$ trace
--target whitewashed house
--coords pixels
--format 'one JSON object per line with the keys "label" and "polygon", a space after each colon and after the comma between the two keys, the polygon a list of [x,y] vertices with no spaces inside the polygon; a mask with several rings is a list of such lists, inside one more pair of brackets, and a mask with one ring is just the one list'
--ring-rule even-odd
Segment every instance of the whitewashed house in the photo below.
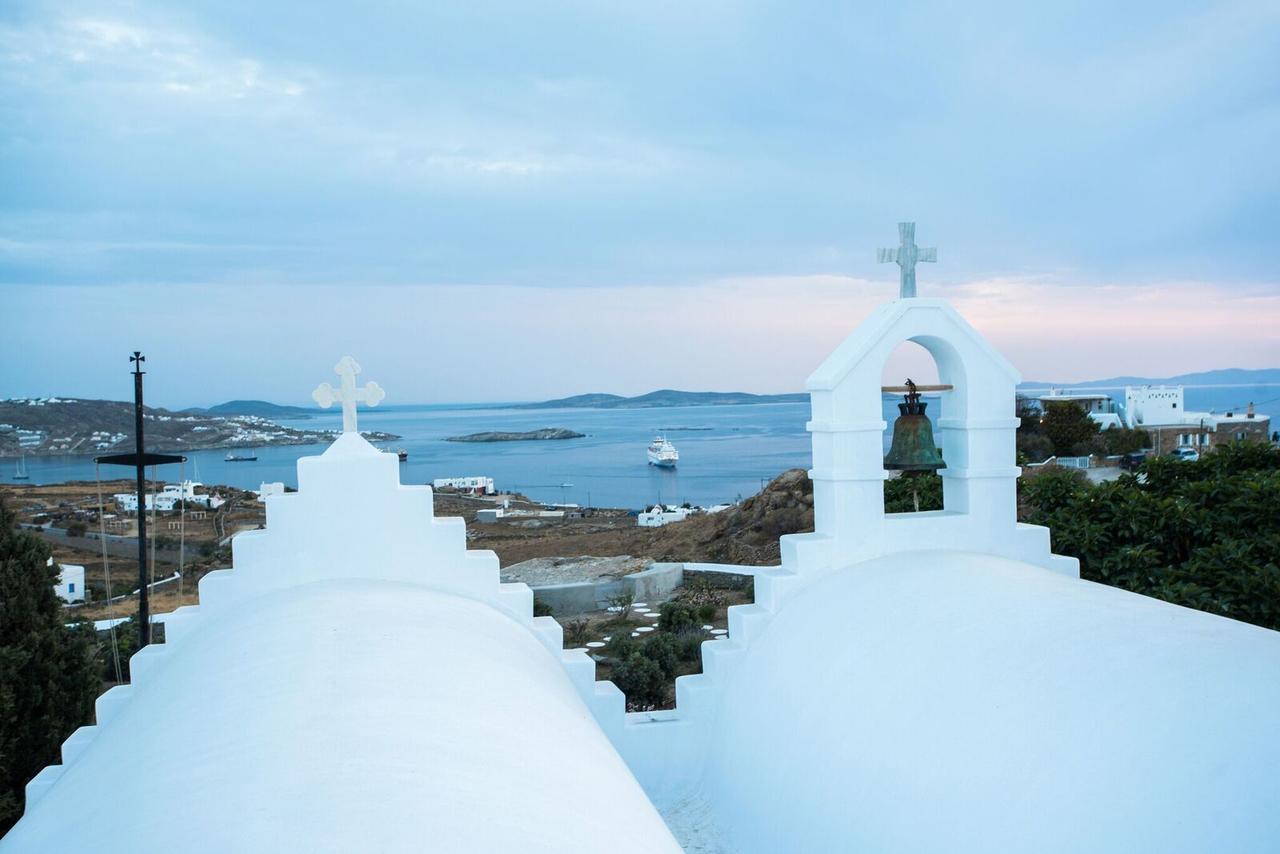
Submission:
{"label": "whitewashed house", "polygon": [[473,477],[451,477],[434,479],[432,484],[435,489],[450,488],[477,494],[491,495],[496,494],[494,479],[490,477],[475,476]]}
{"label": "whitewashed house", "polygon": [[[188,507],[196,506],[215,510],[226,501],[216,494],[198,493],[194,490],[204,486],[199,482],[188,480],[178,484],[165,484],[159,494],[150,493],[145,496],[145,507],[148,512],[154,509],[161,512],[169,512],[179,509],[184,498]],[[138,512],[137,493],[117,493],[112,496],[119,510],[123,512]]]}
{"label": "whitewashed house", "polygon": [[285,484],[282,482],[262,482],[257,493],[257,501],[264,503],[269,497],[286,494]]}
{"label": "whitewashed house", "polygon": [[1125,414],[1127,426],[1147,430],[1158,453],[1166,453],[1178,448],[1190,447],[1202,451],[1232,441],[1268,441],[1271,417],[1256,412],[1251,403],[1242,409],[1221,413],[1186,410],[1183,386],[1144,386],[1125,388]]}
{"label": "whitewashed house", "polygon": [[693,513],[693,509],[677,506],[656,504],[638,514],[636,523],[640,527],[661,527],[672,523],[684,521]]}
{"label": "whitewashed house", "polygon": [[[57,596],[67,603],[82,602],[86,600],[85,577],[85,567],[81,565],[59,563],[59,578],[53,589]],[[51,556],[47,562],[48,566],[55,566],[55,562]]]}

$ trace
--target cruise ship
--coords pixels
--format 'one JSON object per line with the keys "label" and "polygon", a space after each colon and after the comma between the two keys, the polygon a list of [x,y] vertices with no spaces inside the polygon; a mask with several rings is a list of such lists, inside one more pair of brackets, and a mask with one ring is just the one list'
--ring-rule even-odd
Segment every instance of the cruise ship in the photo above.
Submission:
{"label": "cruise ship", "polygon": [[665,437],[659,436],[648,446],[647,453],[648,463],[659,467],[674,468],[679,458],[678,450]]}

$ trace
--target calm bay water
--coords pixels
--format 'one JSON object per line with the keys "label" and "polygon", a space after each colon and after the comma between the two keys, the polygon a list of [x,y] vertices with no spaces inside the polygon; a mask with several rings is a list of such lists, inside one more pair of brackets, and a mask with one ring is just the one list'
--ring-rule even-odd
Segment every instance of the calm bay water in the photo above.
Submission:
{"label": "calm bay water", "polygon": [[[501,489],[520,491],[538,500],[636,509],[654,502],[708,504],[732,501],[758,492],[763,482],[790,468],[811,466],[810,438],[805,428],[810,406],[806,403],[628,409],[560,409],[538,410],[438,405],[383,407],[360,411],[360,426],[403,436],[383,447],[407,449],[410,459],[399,467],[403,484],[422,484],[439,477],[490,476]],[[281,481],[296,487],[296,460],[323,452],[324,445],[258,447],[256,462],[227,463],[224,449],[190,452],[186,476],[206,482],[256,490],[261,482]],[[27,457],[30,484],[53,483],[94,478],[94,464],[88,456]],[[587,434],[586,438],[562,441],[459,443],[443,441],[449,436],[486,431],[526,431],[545,427],[562,427]],[[674,471],[648,466],[644,450],[657,432],[663,432],[679,448],[680,462]],[[1211,408],[1210,392],[1258,400],[1260,389],[1187,389],[1188,408]],[[341,413],[333,410],[305,420],[280,422],[303,429],[340,429]],[[885,395],[882,416],[892,426],[901,397]],[[13,481],[15,461],[0,459],[0,482]],[[164,480],[178,481],[180,468],[172,465],[159,473]],[[940,400],[928,395],[930,419],[939,417]],[[122,468],[103,469],[103,478],[132,476]]]}
{"label": "calm bay water", "polygon": [[[402,483],[428,483],[436,477],[490,476],[500,488],[518,491],[542,501],[636,508],[652,502],[708,504],[731,501],[757,492],[764,481],[789,468],[811,466],[807,403],[605,410],[581,409],[538,410],[418,406],[361,410],[360,427],[398,434],[404,438],[382,446],[407,449],[410,458],[400,466]],[[296,487],[296,459],[323,452],[323,445],[258,447],[256,462],[226,463],[226,449],[189,452],[186,474],[207,483],[255,489],[263,482],[280,481]],[[94,479],[94,464],[88,456],[27,457],[31,484]],[[586,438],[562,441],[459,443],[442,441],[449,436],[485,431],[526,431],[544,427],[562,427],[587,434]],[[671,471],[647,465],[646,446],[662,430],[681,452],[679,466]],[[340,412],[325,413],[310,419],[280,422],[305,429],[341,428]],[[0,462],[0,480],[12,480],[13,460]],[[178,481],[178,465],[162,468],[160,478]],[[103,478],[129,476],[125,468],[103,468]],[[698,430],[670,429],[681,427],[710,428]]]}

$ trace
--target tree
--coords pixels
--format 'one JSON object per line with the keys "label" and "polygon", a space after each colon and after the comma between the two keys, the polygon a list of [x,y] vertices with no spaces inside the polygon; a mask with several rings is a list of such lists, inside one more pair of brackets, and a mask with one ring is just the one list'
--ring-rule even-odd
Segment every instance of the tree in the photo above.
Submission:
{"label": "tree", "polygon": [[46,565],[50,552],[42,540],[28,532],[15,530],[15,516],[0,499],[0,836],[22,815],[25,784],[46,765],[58,762],[61,743],[78,727],[91,721],[94,702],[101,688],[94,631],[91,623],[75,629],[66,629],[60,601],[53,590],[57,574],[56,567]]}
{"label": "tree", "polygon": [[1050,527],[1055,552],[1080,558],[1081,577],[1272,629],[1280,629],[1280,449],[1258,443],[1241,443],[1221,447],[1195,463],[1151,457],[1142,464],[1139,477],[1125,474],[1115,481],[1093,485],[1077,472],[1047,472],[1022,484],[1021,493],[1029,522]]}
{"label": "tree", "polygon": [[1055,454],[1059,456],[1070,456],[1081,452],[1088,453],[1088,444],[1099,432],[1099,425],[1080,407],[1072,403],[1056,402],[1047,405],[1042,424],[1043,430],[1053,444]]}
{"label": "tree", "polygon": [[1138,428],[1125,428],[1113,426],[1102,432],[1106,453],[1113,455],[1134,453],[1151,446],[1150,436],[1146,431]]}

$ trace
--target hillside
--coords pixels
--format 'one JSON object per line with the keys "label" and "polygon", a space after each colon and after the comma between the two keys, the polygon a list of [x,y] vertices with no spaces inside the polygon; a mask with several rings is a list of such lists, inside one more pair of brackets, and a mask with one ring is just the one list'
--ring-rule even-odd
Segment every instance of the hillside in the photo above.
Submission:
{"label": "hillside", "polygon": [[765,395],[737,392],[696,392],[662,389],[642,395],[631,397],[599,393],[587,394],[535,403],[519,405],[515,408],[535,409],[548,408],[584,408],[617,409],[720,405],[736,405],[770,403],[807,402],[808,394],[801,393]]}
{"label": "hillside", "polygon": [[[134,406],[128,402],[49,397],[40,399],[13,399],[0,401],[0,457],[11,457],[23,452],[32,456],[63,454],[101,454],[133,450],[134,424]],[[318,443],[333,439],[330,432],[287,428],[261,417],[250,415],[223,416],[175,412],[160,408],[144,407],[147,448],[153,451],[174,451]],[[378,440],[398,438],[389,434],[367,434]]]}
{"label": "hillside", "polygon": [[[570,523],[519,522],[512,524],[482,525],[468,524],[469,547],[491,549],[498,554],[503,566],[537,558],[615,555],[628,555],[647,560],[740,563],[750,565],[773,565],[780,562],[778,536],[809,531],[813,528],[812,485],[803,469],[792,469],[778,476],[760,493],[721,513],[703,515],[659,528],[638,528],[633,517],[617,512]],[[477,504],[437,494],[437,502],[448,502],[447,506],[437,506],[437,515],[458,514],[471,523]]]}

